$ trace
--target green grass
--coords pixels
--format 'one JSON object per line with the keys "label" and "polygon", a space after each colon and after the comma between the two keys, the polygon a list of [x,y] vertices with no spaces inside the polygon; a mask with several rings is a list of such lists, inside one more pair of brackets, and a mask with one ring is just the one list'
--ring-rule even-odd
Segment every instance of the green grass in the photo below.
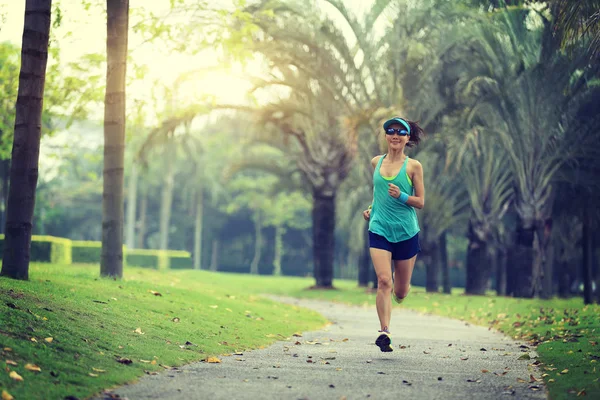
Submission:
{"label": "green grass", "polygon": [[[162,272],[138,268],[127,268],[125,280],[98,279],[99,267],[47,265],[31,265],[29,282],[0,278],[0,352],[4,370],[0,374],[0,392],[5,391],[17,399],[62,399],[66,396],[86,397],[110,387],[134,380],[142,375],[219,355],[265,346],[298,331],[315,330],[327,321],[316,313],[300,308],[276,303],[265,299],[237,284],[229,286],[227,282],[237,282],[237,277],[220,278],[217,285],[209,272]],[[41,373],[26,369],[27,363],[39,366]],[[13,370],[24,379],[18,382],[8,375]],[[126,359],[132,364],[120,363]]]}
{"label": "green grass", "polygon": [[[320,291],[305,289],[315,283],[312,278],[257,276],[185,270],[159,271],[137,268],[126,268],[124,281],[97,279],[99,267],[36,265],[31,267],[29,283],[0,278],[0,349],[10,347],[12,351],[2,351],[2,359],[16,361],[18,366],[6,365],[24,378],[22,382],[11,380],[6,373],[0,373],[0,390],[5,390],[17,398],[62,398],[67,395],[85,397],[102,389],[133,380],[143,374],[161,370],[165,366],[176,366],[221,354],[227,354],[267,345],[294,332],[315,329],[326,323],[322,317],[302,309],[274,303],[260,297],[264,293],[296,297],[321,299],[348,304],[374,304],[375,295],[357,287],[354,281],[335,281],[338,290]],[[424,289],[415,287],[401,306],[423,312],[446,316],[497,329],[515,338],[538,344],[539,361],[552,399],[569,399],[585,393],[588,398],[600,398],[598,363],[600,355],[600,306],[583,306],[581,299],[543,301],[487,296],[465,296],[457,289],[450,295],[425,293]],[[39,365],[41,372],[28,371],[24,367],[27,362]],[[127,366],[116,361],[120,357],[131,359],[133,363]],[[48,336],[53,338],[51,344],[43,340]],[[162,293],[158,297],[149,291]]]}

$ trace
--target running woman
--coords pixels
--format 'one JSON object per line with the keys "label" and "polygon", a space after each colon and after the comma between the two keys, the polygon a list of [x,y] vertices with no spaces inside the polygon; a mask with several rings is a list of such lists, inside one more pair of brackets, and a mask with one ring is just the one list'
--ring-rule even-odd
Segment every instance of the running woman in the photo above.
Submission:
{"label": "running woman", "polygon": [[372,205],[362,214],[369,223],[369,237],[370,253],[378,281],[376,300],[377,313],[380,321],[380,331],[375,342],[382,352],[390,352],[394,350],[391,344],[390,323],[392,306],[391,297],[392,292],[397,303],[401,303],[410,290],[410,282],[417,254],[421,251],[418,234],[420,230],[415,208],[423,208],[425,195],[422,164],[404,154],[404,148],[418,145],[424,132],[417,123],[400,117],[394,117],[383,123],[388,149],[387,153],[373,158],[371,162],[374,169],[373,178],[374,195]]}

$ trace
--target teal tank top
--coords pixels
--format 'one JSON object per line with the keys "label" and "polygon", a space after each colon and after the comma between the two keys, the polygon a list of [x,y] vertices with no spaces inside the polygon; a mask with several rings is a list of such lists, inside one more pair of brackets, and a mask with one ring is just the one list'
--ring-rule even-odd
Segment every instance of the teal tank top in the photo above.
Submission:
{"label": "teal tank top", "polygon": [[406,169],[409,157],[407,155],[399,172],[395,177],[385,178],[380,174],[380,167],[387,154],[384,154],[379,160],[373,174],[373,200],[369,224],[369,231],[384,237],[392,243],[408,240],[417,234],[420,230],[417,215],[414,207],[404,204],[400,200],[389,195],[388,190],[388,184],[392,183],[399,187],[402,192],[412,196],[414,192],[412,183],[407,174]]}

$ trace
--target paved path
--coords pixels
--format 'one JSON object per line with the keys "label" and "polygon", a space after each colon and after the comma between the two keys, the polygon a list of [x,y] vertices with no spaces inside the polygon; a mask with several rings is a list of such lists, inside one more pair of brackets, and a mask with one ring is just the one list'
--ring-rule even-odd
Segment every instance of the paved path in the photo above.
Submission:
{"label": "paved path", "polygon": [[499,333],[451,319],[421,314],[396,307],[393,312],[391,325],[394,352],[382,353],[374,344],[378,322],[375,307],[354,307],[319,301],[279,298],[279,300],[317,310],[333,323],[320,331],[310,332],[278,342],[267,348],[229,357],[221,357],[222,364],[197,363],[171,370],[159,375],[145,376],[137,383],[124,386],[111,392],[129,400],[146,399],[311,399],[444,399],[546,399],[546,392],[542,382],[530,382],[530,374],[540,378],[540,372],[530,365],[535,360],[517,360],[525,351],[535,358],[535,353]]}

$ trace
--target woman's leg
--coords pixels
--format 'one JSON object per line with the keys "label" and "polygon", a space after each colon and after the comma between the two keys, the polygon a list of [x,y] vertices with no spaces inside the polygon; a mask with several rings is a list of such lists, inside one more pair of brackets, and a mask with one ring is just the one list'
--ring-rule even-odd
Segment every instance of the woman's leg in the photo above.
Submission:
{"label": "woman's leg", "polygon": [[394,293],[396,301],[399,303],[407,296],[410,290],[410,283],[416,259],[416,255],[411,258],[406,260],[393,260],[394,268]]}
{"label": "woman's leg", "polygon": [[370,248],[370,253],[378,281],[378,285],[376,297],[376,306],[379,319],[380,320],[381,330],[388,330],[390,322],[392,305],[391,302],[392,280],[391,261],[391,254],[389,251],[377,248]]}

